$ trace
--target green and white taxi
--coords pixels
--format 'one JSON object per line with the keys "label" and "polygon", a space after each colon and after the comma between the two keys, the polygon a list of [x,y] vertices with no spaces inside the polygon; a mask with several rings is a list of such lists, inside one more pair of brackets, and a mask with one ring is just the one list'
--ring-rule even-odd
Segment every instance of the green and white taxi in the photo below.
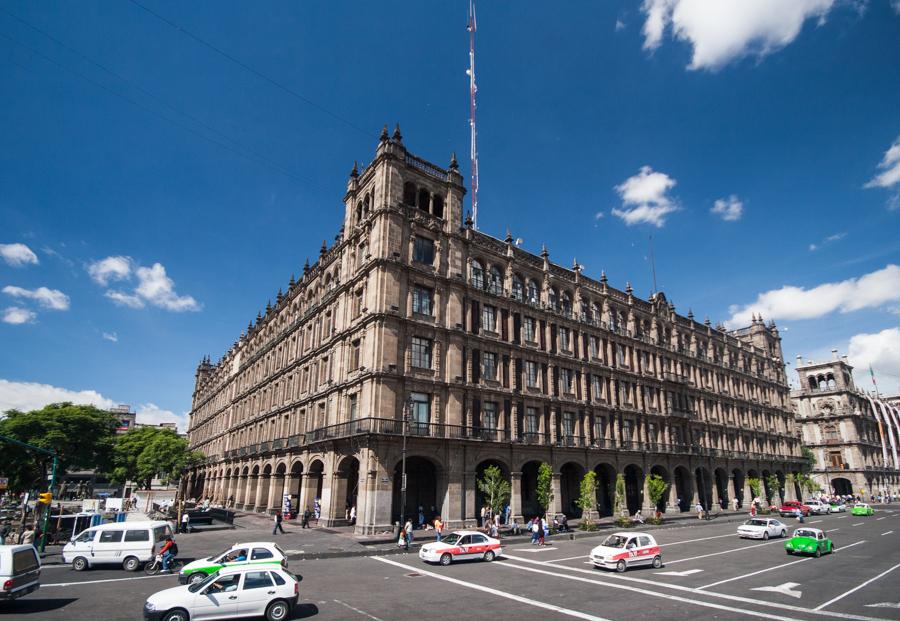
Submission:
{"label": "green and white taxi", "polygon": [[794,532],[792,538],[785,543],[785,548],[788,555],[799,554],[811,554],[817,558],[826,553],[832,553],[835,548],[831,539],[827,537],[826,533],[822,530],[811,528],[797,528]]}
{"label": "green and white taxi", "polygon": [[874,509],[869,505],[865,503],[856,503],[851,510],[851,514],[854,516],[869,516],[874,515]]}
{"label": "green and white taxi", "polygon": [[285,553],[277,544],[270,542],[247,542],[235,544],[223,552],[186,564],[179,573],[179,584],[198,583],[210,575],[224,568],[240,567],[252,565],[277,565],[287,568],[287,561]]}

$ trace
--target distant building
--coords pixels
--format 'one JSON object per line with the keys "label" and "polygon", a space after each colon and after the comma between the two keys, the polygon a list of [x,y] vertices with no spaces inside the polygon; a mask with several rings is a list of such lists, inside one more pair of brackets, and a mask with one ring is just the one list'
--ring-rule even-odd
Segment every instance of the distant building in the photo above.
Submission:
{"label": "distant building", "polygon": [[839,357],[836,348],[830,361],[815,363],[811,361],[804,362],[798,355],[796,368],[801,388],[792,392],[797,424],[801,431],[803,444],[813,450],[816,460],[812,475],[826,492],[841,494],[876,494],[880,492],[900,490],[900,463],[897,458],[900,447],[900,398],[866,394],[855,386],[851,367],[846,356]]}
{"label": "distant building", "polygon": [[116,416],[120,420],[116,430],[118,434],[126,433],[137,426],[136,419],[136,413],[131,411],[130,405],[119,404],[121,405],[110,408],[109,412]]}

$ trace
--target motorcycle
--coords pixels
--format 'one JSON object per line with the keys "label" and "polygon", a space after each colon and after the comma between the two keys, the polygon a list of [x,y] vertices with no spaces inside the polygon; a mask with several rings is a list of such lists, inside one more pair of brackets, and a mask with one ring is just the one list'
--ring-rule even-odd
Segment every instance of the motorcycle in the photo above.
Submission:
{"label": "motorcycle", "polygon": [[[162,554],[157,554],[152,561],[145,564],[144,570],[147,575],[155,575],[162,571],[163,563]],[[173,573],[179,573],[184,566],[184,562],[176,558],[172,558],[169,563],[169,570]]]}

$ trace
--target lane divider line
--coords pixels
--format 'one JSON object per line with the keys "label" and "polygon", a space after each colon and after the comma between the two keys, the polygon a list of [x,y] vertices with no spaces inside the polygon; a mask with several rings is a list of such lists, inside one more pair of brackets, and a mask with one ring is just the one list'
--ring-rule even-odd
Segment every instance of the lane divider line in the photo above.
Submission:
{"label": "lane divider line", "polygon": [[761,547],[782,542],[778,540],[774,540],[767,543],[757,544],[746,546],[739,548],[712,553],[702,555],[683,559],[678,559],[666,562],[667,565],[701,559],[744,550]]}
{"label": "lane divider line", "polygon": [[109,579],[105,579],[89,581],[58,583],[53,583],[41,584],[41,588],[58,587],[73,586],[114,582],[140,580],[159,578],[172,578],[172,574],[159,574],[152,576],[144,576],[124,578]]}
{"label": "lane divider line", "polygon": [[881,534],[881,536],[889,535],[893,533],[894,531],[892,530],[890,531],[888,531]]}
{"label": "lane divider line", "polygon": [[813,610],[819,611],[828,606],[851,594],[884,576],[898,568],[900,564],[897,564],[885,571],[838,596],[822,604]]}

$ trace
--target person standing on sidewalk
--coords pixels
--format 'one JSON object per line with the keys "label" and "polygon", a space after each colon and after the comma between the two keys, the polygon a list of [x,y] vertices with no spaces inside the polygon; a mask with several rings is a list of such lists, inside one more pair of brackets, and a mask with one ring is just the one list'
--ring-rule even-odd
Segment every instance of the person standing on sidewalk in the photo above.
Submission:
{"label": "person standing on sidewalk", "polygon": [[190,520],[190,516],[186,510],[182,515],[181,521],[182,533],[186,534],[190,532],[190,525],[189,527]]}
{"label": "person standing on sidewalk", "polygon": [[407,549],[410,549],[413,539],[413,527],[411,519],[412,518],[408,518],[404,526],[404,529],[406,533],[407,545]]}
{"label": "person standing on sidewalk", "polygon": [[301,523],[302,528],[305,529],[309,528],[309,524],[310,518],[312,514],[310,509],[307,505],[307,508],[303,511]]}
{"label": "person standing on sidewalk", "polygon": [[281,534],[285,534],[282,524],[283,518],[281,511],[275,511],[274,521],[273,536],[280,530]]}
{"label": "person standing on sidewalk", "polygon": [[434,528],[436,536],[436,541],[439,542],[441,541],[443,529],[443,523],[439,515],[434,520]]}

